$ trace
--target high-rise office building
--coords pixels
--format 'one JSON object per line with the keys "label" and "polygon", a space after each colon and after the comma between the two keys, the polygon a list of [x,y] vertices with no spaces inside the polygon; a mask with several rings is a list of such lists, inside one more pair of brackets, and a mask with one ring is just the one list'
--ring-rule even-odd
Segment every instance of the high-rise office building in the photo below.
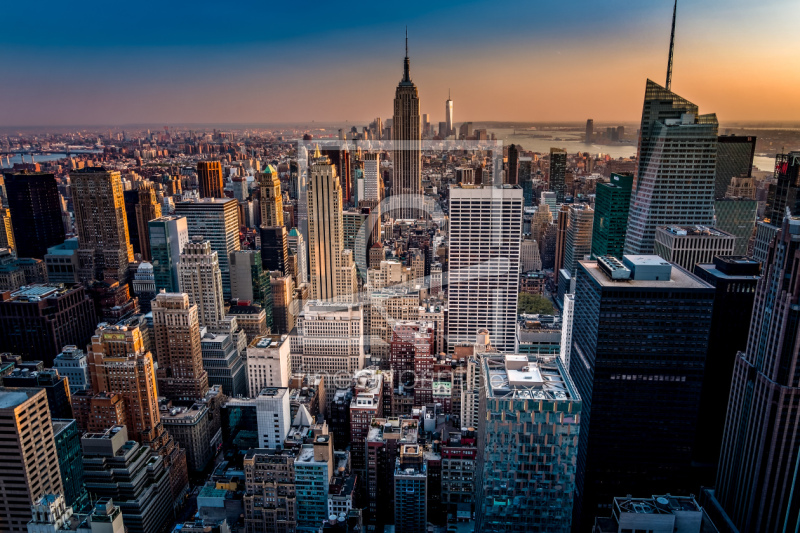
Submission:
{"label": "high-rise office building", "polygon": [[364,196],[363,200],[370,201],[379,202],[383,199],[380,196],[380,165],[381,161],[379,153],[368,153],[363,155],[364,187]]}
{"label": "high-rise office building", "polygon": [[186,217],[189,237],[202,236],[210,242],[212,250],[217,252],[223,287],[223,294],[225,299],[230,299],[230,277],[229,258],[231,253],[241,249],[239,234],[239,222],[238,203],[235,199],[221,198],[203,198],[196,201],[179,202],[175,207],[175,215]]}
{"label": "high-rise office building", "polygon": [[81,433],[75,419],[53,419],[53,434],[66,505],[71,506],[77,512],[82,512],[88,505],[88,497],[84,484],[84,474],[80,439]]}
{"label": "high-rise office building", "polygon": [[550,148],[550,155],[549,180],[549,191],[556,192],[556,202],[560,204],[564,202],[566,187],[566,177],[567,153],[565,149],[555,148]]}
{"label": "high-rise office building", "polygon": [[618,258],[622,258],[628,220],[633,179],[633,175],[612,173],[609,183],[597,183],[592,238],[592,257],[595,258],[608,255]]}
{"label": "high-rise office building", "polygon": [[231,298],[248,301],[260,305],[265,308],[272,309],[272,302],[269,271],[265,271],[262,266],[261,252],[257,250],[240,250],[231,254]]}
{"label": "high-rise office building", "polygon": [[429,500],[432,496],[433,491],[429,481],[429,473],[425,459],[423,446],[417,443],[402,443],[399,447],[399,456],[395,459],[394,480],[394,522],[395,530],[399,533],[425,533],[427,529]]}
{"label": "high-rise office building", "polygon": [[295,285],[292,277],[277,271],[272,271],[270,275],[271,292],[273,305],[272,310],[273,332],[286,334],[290,333],[295,326],[295,322],[298,311],[296,307],[298,304],[294,298]]}
{"label": "high-rise office building", "polygon": [[307,259],[306,246],[302,235],[296,227],[290,230],[288,236],[288,244],[289,248],[297,258],[297,284],[306,283],[308,282],[308,264]]}
{"label": "high-rise office building", "polygon": [[179,291],[178,271],[177,267],[184,247],[189,241],[189,236],[186,218],[179,216],[164,216],[148,222],[148,229],[150,240],[151,261],[157,291],[163,289],[167,292],[175,292]]}
{"label": "high-rise office building", "polygon": [[504,183],[506,184],[515,185],[520,184],[518,172],[519,170],[520,146],[511,143],[508,150],[508,157],[507,170]]}
{"label": "high-rise office building", "polygon": [[0,473],[0,489],[4,497],[0,500],[0,529],[12,533],[27,533],[26,525],[31,517],[31,505],[44,494],[63,494],[63,488],[53,430],[45,392],[41,390],[3,387],[0,391],[0,434],[4,443],[3,458],[3,467]]}
{"label": "high-rise office building", "polygon": [[[476,530],[484,532],[499,532],[518,531],[548,533],[570,533],[573,501],[576,489],[576,461],[579,433],[583,422],[581,416],[582,401],[567,371],[556,356],[490,355],[480,359],[482,382],[478,436],[477,480],[475,488]],[[531,479],[521,482],[521,472],[530,472]],[[516,434],[521,438],[508,438]]]}
{"label": "high-rise office building", "polygon": [[250,449],[243,459],[243,469],[245,473],[244,518],[245,530],[249,532],[258,532],[275,531],[288,532],[296,530],[296,509],[297,503],[295,490],[294,451],[285,449]]}
{"label": "high-rise office building", "polygon": [[309,217],[309,235],[311,298],[317,300],[333,300],[338,296],[336,291],[338,274],[343,248],[342,186],[337,178],[335,167],[324,159],[318,159],[312,167],[307,194]]}
{"label": "high-rise office building", "polygon": [[714,202],[716,228],[734,236],[736,238],[732,255],[747,255],[750,240],[754,233],[757,220],[758,203],[754,198],[738,197],[717,198]]}
{"label": "high-rise office building", "polygon": [[89,342],[97,324],[95,305],[82,286],[66,287],[60,284],[34,284],[11,293],[6,299],[0,299],[0,351],[22,355],[27,359],[43,360],[46,366],[51,366],[55,357],[61,352],[61,348],[68,345],[84,346]]}
{"label": "high-rise office building", "polygon": [[[410,78],[410,63],[408,55],[408,44],[406,35],[406,55],[404,61],[403,77],[396,90],[392,127],[392,135],[393,147],[392,154],[393,168],[392,195],[398,197],[392,201],[390,217],[401,219],[414,219],[422,216],[422,208],[423,202],[421,180],[422,167],[421,158],[420,106],[418,90]],[[447,105],[451,108],[452,102]]]}
{"label": "high-rise office building", "polygon": [[71,187],[75,216],[75,223],[79,241],[78,257],[79,261],[79,277],[82,282],[109,279],[119,281],[122,285],[127,281],[129,264],[133,261],[133,250],[129,241],[127,220],[123,196],[123,187],[119,170],[109,171],[101,167],[86,167],[82,171],[70,173]]}
{"label": "high-rise office building", "polygon": [[257,175],[261,193],[260,199],[261,217],[261,226],[284,226],[283,200],[282,199],[280,179],[276,170],[272,165],[267,165],[262,172]]}
{"label": "high-rise office building", "polygon": [[261,249],[262,269],[268,272],[275,271],[279,271],[287,275],[293,274],[289,271],[289,246],[288,234],[285,226],[260,226],[259,231]]}
{"label": "high-rise office building", "polygon": [[678,226],[657,227],[654,245],[654,254],[674,263],[691,272],[694,271],[695,265],[702,263],[710,263],[718,256],[728,256],[733,254],[736,237],[718,229],[701,226],[682,227]]}
{"label": "high-rise office building", "polygon": [[452,352],[454,345],[461,342],[472,342],[480,328],[489,328],[498,349],[510,351],[514,349],[520,261],[520,246],[522,234],[523,190],[518,186],[493,186],[467,187],[452,186],[450,190],[450,202],[449,291],[448,352]]}
{"label": "high-rise office building", "polygon": [[[453,102],[450,96],[450,92],[448,92],[448,98],[446,102],[446,106],[445,115],[446,118],[445,122],[446,128],[445,136],[455,135],[455,132],[453,116]],[[441,134],[441,125],[440,127],[440,136]]]}
{"label": "high-rise office building", "polygon": [[5,174],[5,191],[12,222],[17,256],[22,257],[44,258],[48,247],[59,245],[65,241],[65,233],[62,217],[57,183],[53,174],[22,172]]}
{"label": "high-rise office building", "polygon": [[249,380],[248,388],[250,397],[255,397],[264,387],[288,387],[291,372],[290,355],[290,338],[286,335],[261,335],[252,340],[247,349],[247,372]]}
{"label": "high-rise office building", "polygon": [[198,306],[191,304],[187,294],[175,293],[160,293],[152,303],[154,337],[159,363],[158,374],[159,392],[170,399],[196,400],[203,397],[208,390],[208,376],[203,366],[200,338],[200,330]]}
{"label": "high-rise office building", "polygon": [[201,198],[224,198],[224,187],[221,163],[218,161],[199,161],[197,165],[198,180],[199,186],[199,193]]}
{"label": "high-rise office building", "polygon": [[691,493],[696,482],[692,472],[693,453],[715,291],[711,285],[656,256],[623,256],[623,262],[611,257],[579,262],[575,294],[570,373],[583,402],[577,466],[578,472],[575,513],[580,531],[590,526],[600,510],[609,505],[617,494],[657,493]]}
{"label": "high-rise office building", "polygon": [[158,533],[172,517],[172,497],[170,483],[170,469],[165,458],[152,454],[150,447],[128,439],[128,433],[125,426],[115,426],[102,433],[90,433],[83,435],[82,440],[85,483],[92,500],[96,501],[100,498],[112,498],[121,511],[126,531],[130,533]]}
{"label": "high-rise office building", "polygon": [[230,397],[247,396],[247,371],[244,359],[246,344],[246,335],[242,332],[226,333],[214,332],[206,332],[200,341],[203,368],[207,372],[209,387],[220,386],[225,394]]}
{"label": "high-rise office building", "polygon": [[573,278],[576,274],[579,261],[586,259],[590,256],[592,244],[592,238],[594,215],[594,210],[587,205],[583,204],[576,204],[569,206],[569,222],[565,235],[564,260],[562,268],[567,269]]}
{"label": "high-rise office building", "polygon": [[138,229],[138,235],[142,257],[146,261],[150,261],[152,257],[150,249],[149,226],[149,221],[161,218],[161,205],[158,200],[155,190],[150,182],[141,182],[138,192],[139,200],[136,206],[136,218]]}
{"label": "high-rise office building", "polygon": [[297,531],[313,531],[329,518],[328,507],[328,494],[329,484],[334,472],[333,440],[330,434],[317,436],[312,444],[303,444],[294,461],[295,478]]}
{"label": "high-rise office building", "polygon": [[352,372],[362,369],[364,365],[363,314],[361,304],[342,304],[327,302],[309,301],[297,319],[297,332],[292,341],[292,363],[293,371],[334,373],[339,371]]}
{"label": "high-rise office building", "polygon": [[756,136],[749,136],[724,135],[717,138],[717,156],[715,172],[715,198],[721,198],[725,196],[732,179],[751,175],[756,145]]}
{"label": "high-rise office building", "polygon": [[10,373],[3,377],[3,385],[7,387],[16,387],[36,389],[41,389],[45,391],[51,416],[57,418],[70,419],[73,415],[71,403],[71,394],[65,377],[59,375],[58,371],[53,369],[31,370],[21,368],[15,368]]}
{"label": "high-rise office building", "polygon": [[799,509],[794,495],[800,448],[797,417],[793,416],[795,400],[800,392],[800,378],[794,370],[800,358],[798,335],[800,331],[800,262],[796,259],[800,253],[800,218],[787,217],[769,247],[762,278],[758,281],[746,351],[738,353],[735,360],[716,486],[717,498],[739,531],[746,533],[792,531],[800,527]]}
{"label": "high-rise office building", "polygon": [[570,208],[569,204],[562,204],[559,209],[555,227],[556,228],[554,258],[554,272],[559,272],[564,266],[564,256],[566,248],[566,239],[569,226],[570,216],[569,218]]}
{"label": "high-rise office building", "polygon": [[777,154],[774,177],[776,182],[769,190],[764,218],[775,227],[780,227],[788,209],[792,215],[800,215],[800,195],[798,191],[800,187],[800,151],[794,151],[787,154]]}
{"label": "high-rise office building", "polygon": [[714,177],[715,173],[718,123],[715,114],[699,115],[697,106],[648,79],[647,81],[638,150],[638,170],[634,181],[625,246],[625,254],[650,254],[653,250],[656,227],[672,225],[713,225]]}
{"label": "high-rise office building", "polygon": [[222,289],[222,281],[217,252],[212,250],[209,241],[204,241],[202,236],[194,236],[191,241],[185,245],[178,265],[179,291],[188,295],[190,306],[197,306],[199,325],[212,330],[218,329],[225,314],[225,310]]}
{"label": "high-rise office building", "polygon": [[734,365],[738,352],[746,350],[757,283],[760,278],[761,266],[759,262],[743,256],[718,256],[713,259],[713,263],[697,264],[694,268],[695,275],[715,287],[714,303],[705,369],[698,423],[696,444],[694,448],[695,463],[701,470],[701,486],[714,486],[723,434]]}
{"label": "high-rise office building", "polygon": [[587,119],[585,131],[585,137],[584,141],[586,144],[590,144],[592,142],[593,138],[593,119]]}

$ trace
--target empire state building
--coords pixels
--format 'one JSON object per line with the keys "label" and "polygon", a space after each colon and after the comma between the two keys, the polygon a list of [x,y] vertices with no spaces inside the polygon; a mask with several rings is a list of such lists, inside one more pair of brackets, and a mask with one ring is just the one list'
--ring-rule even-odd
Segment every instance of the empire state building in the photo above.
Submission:
{"label": "empire state building", "polygon": [[393,194],[396,198],[391,202],[394,218],[407,219],[415,219],[421,216],[423,200],[421,192],[421,133],[420,106],[417,88],[410,78],[410,66],[406,35],[406,52],[403,77],[396,90],[392,129],[393,151]]}

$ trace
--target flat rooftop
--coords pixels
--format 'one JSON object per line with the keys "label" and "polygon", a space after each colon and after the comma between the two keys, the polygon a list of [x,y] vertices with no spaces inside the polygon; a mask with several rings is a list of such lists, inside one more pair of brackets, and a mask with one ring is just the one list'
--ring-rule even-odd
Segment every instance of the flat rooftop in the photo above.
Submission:
{"label": "flat rooftop", "polygon": [[262,348],[278,348],[289,339],[289,335],[285,334],[280,335],[259,335],[252,340],[249,347]]}
{"label": "flat rooftop", "polygon": [[[602,287],[628,288],[701,289],[711,288],[711,285],[703,281],[686,271],[676,266],[672,266],[669,280],[638,280],[634,279],[612,280],[599,268],[597,261],[579,261],[579,263],[594,280]],[[663,262],[664,260],[655,256],[625,256],[629,258],[649,258],[635,264],[647,265],[647,261],[656,261],[650,257],[656,257],[659,261]],[[654,262],[653,267],[657,264]]]}
{"label": "flat rooftop", "polygon": [[565,377],[562,368],[558,363],[556,357],[542,357],[520,354],[492,356],[483,358],[484,371],[488,385],[487,390],[488,397],[510,397],[522,399],[574,401],[578,399],[578,395],[573,386]]}

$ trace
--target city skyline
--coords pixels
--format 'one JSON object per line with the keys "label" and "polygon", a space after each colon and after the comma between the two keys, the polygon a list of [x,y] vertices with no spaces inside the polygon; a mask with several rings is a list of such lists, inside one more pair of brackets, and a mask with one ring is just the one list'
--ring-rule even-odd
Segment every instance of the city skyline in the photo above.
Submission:
{"label": "city skyline", "polygon": [[[236,31],[197,32],[197,25],[216,20],[210,6],[199,4],[190,13],[159,5],[159,16],[146,17],[146,6],[137,14],[95,11],[72,13],[45,2],[34,18],[21,6],[9,6],[9,20],[18,21],[0,37],[0,58],[17,76],[0,105],[0,122],[10,126],[154,123],[275,123],[297,121],[355,121],[392,114],[386,96],[403,76],[396,60],[402,55],[402,27],[409,25],[409,54],[415,65],[415,82],[420,89],[422,113],[430,113],[433,123],[444,120],[444,103],[451,88],[457,119],[518,121],[633,120],[641,111],[641,85],[644,77],[663,83],[673,2],[634,4],[616,1],[597,13],[588,2],[541,6],[511,5],[499,10],[480,2],[409,6],[407,19],[384,7],[348,11],[348,16],[321,5],[301,13],[284,5],[264,16],[305,17],[302,23],[264,28],[258,7],[237,22]],[[673,89],[704,107],[712,105],[724,121],[800,121],[800,105],[790,97],[799,77],[786,67],[800,59],[800,49],[791,46],[781,27],[800,13],[800,6],[784,0],[768,0],[769,6],[713,0],[697,5],[684,2],[678,6]],[[489,30],[485,42],[470,31],[477,20]],[[95,32],[67,29],[69,23],[100,29]],[[110,39],[97,47],[97,38],[113,27]],[[320,90],[319,80],[328,77],[339,82]],[[487,83],[475,84],[475,72],[481,72]],[[504,83],[512,75],[518,83]]]}

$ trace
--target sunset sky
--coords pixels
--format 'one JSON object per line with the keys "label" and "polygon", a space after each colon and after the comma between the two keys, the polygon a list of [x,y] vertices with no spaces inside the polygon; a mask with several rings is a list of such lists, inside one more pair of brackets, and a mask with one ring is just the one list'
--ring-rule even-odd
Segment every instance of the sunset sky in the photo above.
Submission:
{"label": "sunset sky", "polygon": [[[452,89],[456,121],[512,121],[638,120],[646,77],[664,83],[672,8],[672,0],[582,0],[499,2],[323,2],[184,2],[92,2],[6,2],[3,8],[4,27],[0,35],[0,63],[4,80],[0,92],[0,126],[91,124],[336,121],[365,122],[377,116],[390,117],[394,90],[402,74],[404,28],[408,24],[412,79],[419,88],[423,113],[430,113],[433,123],[443,119],[448,88]],[[800,48],[796,36],[796,21],[800,19],[800,3],[796,0],[679,0],[673,90],[699,105],[701,112],[715,112],[722,122],[759,120],[800,122]]]}

